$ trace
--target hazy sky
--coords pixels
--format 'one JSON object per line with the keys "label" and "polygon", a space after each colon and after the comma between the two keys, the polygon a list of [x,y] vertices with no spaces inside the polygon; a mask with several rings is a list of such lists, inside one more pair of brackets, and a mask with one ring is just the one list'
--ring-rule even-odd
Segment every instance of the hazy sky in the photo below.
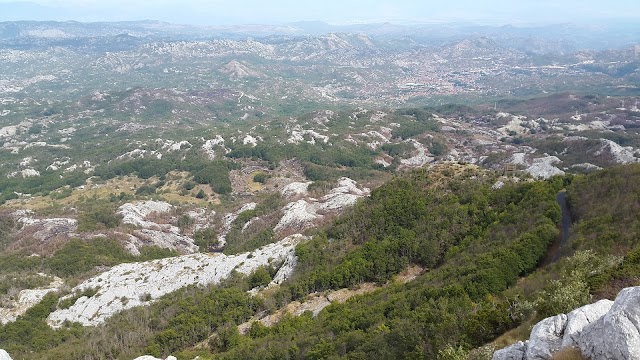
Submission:
{"label": "hazy sky", "polygon": [[320,20],[336,24],[386,21],[397,22],[444,22],[469,21],[498,24],[524,24],[570,22],[581,22],[592,19],[631,18],[640,19],[640,7],[637,0],[450,0],[382,0],[378,1],[356,0],[319,0],[315,1],[295,0],[147,0],[32,0],[28,3],[11,0],[0,0],[0,20],[37,19],[96,21],[153,19],[177,23],[187,23],[212,25],[221,24],[254,23],[273,24],[309,20]]}

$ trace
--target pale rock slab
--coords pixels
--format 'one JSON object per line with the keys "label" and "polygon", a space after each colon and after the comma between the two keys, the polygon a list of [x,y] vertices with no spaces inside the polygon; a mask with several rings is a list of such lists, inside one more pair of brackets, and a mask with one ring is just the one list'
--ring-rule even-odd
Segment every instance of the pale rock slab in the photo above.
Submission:
{"label": "pale rock slab", "polygon": [[12,359],[8,353],[5,350],[1,349],[0,350],[0,360],[12,360]]}
{"label": "pale rock slab", "polygon": [[527,343],[522,342],[520,341],[510,346],[494,352],[492,359],[495,360],[522,360],[525,358],[525,354],[527,349]]}
{"label": "pale rock slab", "polygon": [[610,300],[601,300],[593,304],[590,304],[574,310],[567,314],[567,323],[561,345],[562,348],[573,346],[573,347],[577,347],[577,341],[586,326],[596,321],[606,314],[611,308],[614,302]]}
{"label": "pale rock slab", "polygon": [[616,163],[625,164],[639,162],[640,158],[634,157],[634,149],[631,147],[623,147],[616,143],[610,140],[606,139],[599,139],[603,146],[593,155],[597,156],[601,155],[607,152],[610,153]]}
{"label": "pale rock slab", "polygon": [[279,232],[287,230],[292,230],[301,231],[309,228],[328,214],[338,212],[350,206],[352,206],[361,198],[369,195],[370,191],[368,188],[359,188],[354,180],[347,178],[341,178],[338,182],[337,186],[331,190],[328,194],[319,199],[310,198],[297,200],[286,205],[283,209],[283,216],[273,230]]}
{"label": "pale rock slab", "polygon": [[630,287],[622,290],[618,295],[610,310],[602,317],[593,323],[585,327],[577,342],[582,354],[588,358],[595,359],[611,359],[640,360],[640,287]]}
{"label": "pale rock slab", "polygon": [[245,274],[249,274],[259,267],[279,263],[295,255],[295,247],[304,237],[298,234],[284,238],[279,242],[267,245],[252,252],[229,256],[222,254],[196,254],[136,263],[120,264],[101,274],[87,280],[74,288],[67,298],[90,289],[96,290],[95,296],[81,297],[68,309],[59,309],[50,314],[47,320],[48,324],[54,328],[60,327],[65,321],[78,322],[85,326],[97,326],[118,312],[138,306],[146,305],[155,301],[162,296],[190,285],[204,286],[217,283],[227,278],[235,271]]}
{"label": "pale rock slab", "polygon": [[[11,308],[0,308],[0,324],[4,324],[15,321],[20,316],[24,314],[28,310],[40,302],[48,294],[59,290],[63,286],[64,282],[59,278],[55,277],[51,283],[47,286],[42,288],[21,290],[16,301]],[[43,276],[47,275],[41,274]]]}
{"label": "pale rock slab", "polygon": [[17,221],[24,225],[21,232],[30,232],[32,237],[44,242],[59,235],[67,236],[77,230],[77,220],[69,218],[60,218],[38,219],[29,217],[27,213],[24,213],[28,216],[20,217]]}
{"label": "pale rock slab", "polygon": [[544,179],[548,179],[554,176],[562,176],[566,173],[553,165],[561,162],[561,160],[554,156],[546,156],[548,157],[534,159],[533,164],[526,169],[529,174],[535,178]]}
{"label": "pale rock slab", "polygon": [[298,196],[304,196],[308,195],[308,189],[312,182],[292,182],[281,189],[280,192],[285,198],[292,198]]}
{"label": "pale rock slab", "polygon": [[526,351],[526,360],[547,360],[551,359],[554,353],[560,350],[565,328],[567,323],[567,315],[563,314],[547,318],[536,324],[532,330]]}

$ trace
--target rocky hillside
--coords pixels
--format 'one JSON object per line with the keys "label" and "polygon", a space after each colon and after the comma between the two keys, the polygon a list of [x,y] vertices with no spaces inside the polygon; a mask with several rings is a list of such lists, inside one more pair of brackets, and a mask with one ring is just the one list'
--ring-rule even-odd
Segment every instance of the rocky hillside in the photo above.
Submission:
{"label": "rocky hillside", "polygon": [[[389,25],[360,28],[362,32],[305,30],[314,24],[297,24],[280,28],[206,29],[148,22],[105,24],[0,23],[0,346],[17,359],[131,359],[141,356],[212,359],[315,358],[457,358],[487,354],[530,336],[529,325],[602,299],[613,299],[622,288],[638,286],[638,193],[640,152],[638,84],[640,52],[634,48],[584,51],[534,40],[523,46],[524,29],[475,29],[473,35],[455,30],[412,33]],[[572,333],[559,317],[556,332]]]}

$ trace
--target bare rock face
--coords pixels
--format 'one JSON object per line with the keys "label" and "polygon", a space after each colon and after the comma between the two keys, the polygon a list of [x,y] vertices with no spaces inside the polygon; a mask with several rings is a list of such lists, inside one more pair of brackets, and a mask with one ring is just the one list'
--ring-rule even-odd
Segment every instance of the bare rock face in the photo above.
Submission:
{"label": "bare rock face", "polygon": [[[145,356],[141,356],[133,360],[163,360],[163,359],[148,355],[143,355]],[[173,356],[168,356],[165,360],[177,360],[177,358]]]}
{"label": "bare rock face", "polygon": [[586,326],[593,323],[605,315],[611,308],[614,302],[610,300],[605,299],[592,304],[581,307],[567,314],[567,324],[565,329],[561,347],[577,347],[577,341]]}
{"label": "bare rock face", "polygon": [[26,215],[18,218],[18,220],[23,226],[20,234],[31,234],[32,237],[41,241],[46,242],[58,236],[67,236],[77,230],[77,222],[75,219],[65,218],[57,218],[43,219],[33,218],[29,216],[28,212],[17,214],[18,215]]}
{"label": "bare rock face", "polygon": [[172,249],[187,254],[198,252],[198,247],[191,238],[180,234],[180,228],[169,224],[159,224],[147,219],[149,215],[168,213],[172,211],[174,207],[166,202],[150,201],[141,201],[133,203],[127,203],[119,207],[118,213],[123,217],[123,223],[133,225],[142,229],[135,231],[125,246],[133,255],[139,255],[141,246],[157,246],[163,248]]}
{"label": "bare rock face", "polygon": [[2,349],[0,349],[0,360],[12,360],[12,359],[6,351]]}
{"label": "bare rock face", "polygon": [[562,176],[566,173],[553,165],[561,162],[561,160],[554,156],[546,156],[548,157],[534,159],[533,164],[525,170],[535,178],[542,179],[547,179],[559,175]]}
{"label": "bare rock face", "polygon": [[311,182],[294,182],[287,185],[280,191],[282,195],[286,198],[290,198],[298,196],[304,196],[308,195],[308,188]]}
{"label": "bare rock face", "polygon": [[532,330],[526,351],[526,360],[546,360],[551,359],[554,353],[560,350],[565,328],[567,323],[567,315],[563,314],[544,319],[534,326]]}
{"label": "bare rock face", "polygon": [[493,356],[492,360],[522,360],[525,358],[525,354],[527,349],[527,344],[522,342],[518,342],[503,349],[496,351]]}
{"label": "bare rock face", "polygon": [[305,238],[300,235],[292,235],[276,243],[270,244],[251,252],[228,256],[221,254],[195,254],[136,263],[129,263],[117,265],[105,272],[87,280],[74,288],[71,294],[62,299],[67,299],[91,289],[96,293],[91,296],[80,296],[70,308],[56,310],[49,315],[47,321],[50,326],[58,329],[65,321],[78,322],[85,326],[96,326],[120,311],[139,306],[148,305],[164,295],[190,285],[204,286],[217,283],[227,278],[235,271],[247,275],[261,266],[280,263],[288,265],[278,276],[279,281],[285,281],[293,267],[291,258],[295,256],[295,246]]}
{"label": "bare rock face", "polygon": [[126,224],[129,224],[143,228],[160,228],[158,224],[146,220],[147,216],[153,213],[165,213],[173,210],[173,206],[165,202],[151,201],[141,201],[134,203],[128,203],[120,206],[118,213],[123,217],[122,222]]}
{"label": "bare rock face", "polygon": [[[288,231],[302,231],[311,227],[318,221],[321,221],[325,215],[341,211],[346,208],[354,205],[358,199],[369,195],[370,191],[368,188],[359,188],[356,182],[348,178],[341,178],[336,187],[331,190],[328,194],[319,199],[310,198],[302,199],[291,202],[283,208],[283,215],[281,219],[274,229],[275,232]],[[292,193],[297,186],[302,191],[303,185],[308,188],[308,183],[293,183],[299,185],[295,185],[287,190]]]}
{"label": "bare rock face", "polygon": [[[38,289],[27,289],[21,290],[16,301],[12,305],[10,308],[0,308],[0,324],[4,324],[15,321],[20,316],[24,314],[29,309],[36,305],[48,294],[52,292],[57,291],[64,285],[62,279],[55,277],[49,285]],[[2,360],[2,354],[0,351],[0,360]]]}
{"label": "bare rock face", "polygon": [[622,290],[618,295],[610,310],[602,317],[585,328],[577,341],[578,347],[585,357],[593,359],[615,359],[636,360],[640,359],[640,287],[630,287]]}
{"label": "bare rock face", "polygon": [[625,164],[634,163],[640,161],[634,156],[635,152],[632,147],[623,147],[612,141],[607,139],[600,139],[602,145],[600,149],[593,155],[598,156],[605,154],[609,154],[613,159],[616,163]]}

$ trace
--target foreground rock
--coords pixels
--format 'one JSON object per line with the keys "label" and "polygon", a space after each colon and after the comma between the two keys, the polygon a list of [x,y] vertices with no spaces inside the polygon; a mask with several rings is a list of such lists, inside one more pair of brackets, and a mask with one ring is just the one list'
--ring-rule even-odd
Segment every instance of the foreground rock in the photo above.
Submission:
{"label": "foreground rock", "polygon": [[2,349],[0,349],[0,360],[12,360],[12,359],[6,351]]}
{"label": "foreground rock", "polygon": [[521,360],[525,359],[525,356],[527,347],[527,343],[524,343],[520,341],[510,346],[499,350],[495,352],[493,356],[493,360]]}
{"label": "foreground rock", "polygon": [[565,327],[567,323],[567,317],[564,313],[556,316],[545,319],[540,322],[533,327],[527,347],[526,354],[526,359],[551,359],[554,353],[560,350]]}
{"label": "foreground rock", "polygon": [[91,289],[96,293],[90,297],[84,296],[78,298],[72,306],[67,309],[59,309],[50,314],[47,320],[48,324],[55,328],[60,327],[65,321],[78,322],[85,326],[94,326],[103,323],[106,319],[123,310],[151,303],[160,297],[190,285],[198,285],[202,286],[216,283],[227,278],[235,271],[245,274],[249,274],[260,266],[286,264],[276,276],[281,281],[289,276],[294,267],[290,265],[294,255],[295,245],[305,237],[298,235],[292,235],[276,243],[265,246],[252,252],[229,256],[222,254],[195,254],[144,262],[117,265],[110,270],[87,280],[73,289],[72,294],[62,299],[70,298]]}
{"label": "foreground rock", "polygon": [[561,347],[577,347],[577,342],[585,328],[588,325],[595,322],[607,313],[611,308],[614,302],[609,300],[601,300],[596,303],[579,308],[567,314],[567,324],[565,329]]}
{"label": "foreground rock", "polygon": [[633,360],[640,359],[640,287],[625,288],[619,293],[610,310],[603,316],[584,329],[577,341],[579,348],[584,356],[591,359],[620,359]]}
{"label": "foreground rock", "polygon": [[545,319],[535,325],[527,342],[519,342],[506,348],[496,351],[493,356],[493,360],[550,360],[558,351],[570,347],[578,349],[585,358],[613,360],[617,359],[634,360],[640,360],[640,305],[640,287],[632,287],[621,290],[615,301],[603,300],[577,309],[567,314],[563,314]]}

